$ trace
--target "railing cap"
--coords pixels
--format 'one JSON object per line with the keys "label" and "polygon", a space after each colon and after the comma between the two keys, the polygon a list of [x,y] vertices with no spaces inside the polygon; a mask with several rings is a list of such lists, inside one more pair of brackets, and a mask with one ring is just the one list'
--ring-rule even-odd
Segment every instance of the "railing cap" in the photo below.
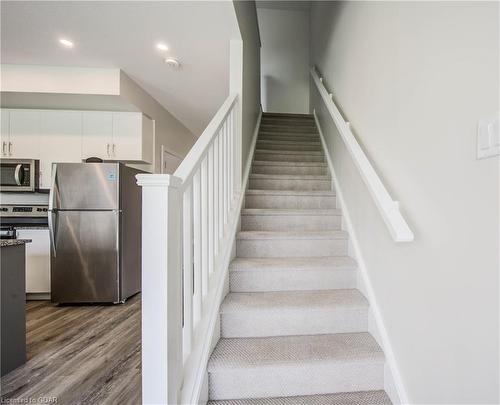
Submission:
{"label": "railing cap", "polygon": [[169,174],[137,174],[136,177],[138,185],[144,187],[173,187],[177,188],[181,186],[182,182],[180,178]]}

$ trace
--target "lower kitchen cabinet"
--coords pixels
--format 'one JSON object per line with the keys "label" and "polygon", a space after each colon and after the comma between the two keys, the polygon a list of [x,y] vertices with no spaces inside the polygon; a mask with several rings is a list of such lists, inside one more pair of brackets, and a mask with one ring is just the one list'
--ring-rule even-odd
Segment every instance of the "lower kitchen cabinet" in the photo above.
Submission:
{"label": "lower kitchen cabinet", "polygon": [[[25,313],[26,301],[24,293],[25,285],[25,281],[23,272],[25,264],[25,243],[10,245],[1,245],[0,264],[0,325],[0,341],[1,351],[0,355],[1,371],[2,376],[8,373],[26,362],[26,315]],[[3,396],[1,401],[3,404]]]}
{"label": "lower kitchen cabinet", "polygon": [[17,235],[18,239],[30,239],[32,242],[26,245],[26,288],[27,298],[40,298],[50,294],[50,241],[48,229],[17,229]]}

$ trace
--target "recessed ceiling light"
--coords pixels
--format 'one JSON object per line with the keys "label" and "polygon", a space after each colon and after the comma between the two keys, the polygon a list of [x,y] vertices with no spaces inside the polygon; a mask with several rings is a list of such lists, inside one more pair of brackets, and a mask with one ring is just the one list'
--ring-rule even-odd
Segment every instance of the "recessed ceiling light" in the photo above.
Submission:
{"label": "recessed ceiling light", "polygon": [[61,38],[63,39],[59,39],[59,43],[68,48],[72,48],[74,45],[75,44],[71,41],[67,39]]}
{"label": "recessed ceiling light", "polygon": [[163,51],[168,51],[168,49],[169,49],[167,45],[163,43],[157,43],[156,47],[160,50]]}
{"label": "recessed ceiling light", "polygon": [[167,58],[163,61],[170,67],[176,70],[180,68],[180,63],[177,59],[170,57],[168,58]]}

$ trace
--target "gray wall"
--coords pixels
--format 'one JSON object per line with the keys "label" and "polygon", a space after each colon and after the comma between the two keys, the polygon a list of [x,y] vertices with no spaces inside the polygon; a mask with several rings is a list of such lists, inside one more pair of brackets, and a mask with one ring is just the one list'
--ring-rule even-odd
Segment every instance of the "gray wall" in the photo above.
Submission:
{"label": "gray wall", "polygon": [[[154,165],[130,165],[154,173],[161,173],[161,145],[165,146],[166,150],[173,153],[178,156],[185,157],[198,138],[176,118],[136,83],[121,71],[120,80],[120,95],[130,103],[138,107],[138,109],[155,121],[155,158]],[[181,160],[177,163],[180,164]]]}
{"label": "gray wall", "polygon": [[414,243],[395,244],[315,90],[311,92],[311,110],[315,108],[328,141],[328,146],[375,294],[410,402],[419,404],[498,403],[499,313],[499,157],[476,160],[476,128],[479,119],[499,112],[499,5],[495,2],[313,2],[311,17],[312,63],[317,65],[336,101],[350,122],[359,141],[395,199],[399,200],[416,236]]}
{"label": "gray wall", "polygon": [[297,10],[258,8],[258,18],[262,43],[261,62],[261,93],[263,110],[267,112],[294,113],[308,113],[309,107],[309,10]]}
{"label": "gray wall", "polygon": [[250,146],[256,123],[261,109],[260,104],[260,39],[255,2],[256,1],[233,1],[243,43],[243,89],[242,112],[242,170],[244,170],[244,166],[250,150]]}

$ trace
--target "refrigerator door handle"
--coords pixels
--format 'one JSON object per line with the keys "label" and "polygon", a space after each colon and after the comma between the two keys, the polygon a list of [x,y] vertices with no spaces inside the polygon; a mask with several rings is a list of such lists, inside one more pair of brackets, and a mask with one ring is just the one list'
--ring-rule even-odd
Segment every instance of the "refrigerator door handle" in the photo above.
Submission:
{"label": "refrigerator door handle", "polygon": [[49,211],[51,211],[56,208],[54,203],[56,191],[56,180],[57,164],[53,164],[52,171],[51,183],[49,195],[49,208],[48,206]]}
{"label": "refrigerator door handle", "polygon": [[49,198],[48,222],[50,241],[52,252],[53,257],[56,257],[56,239],[54,223],[55,223],[53,216],[56,215],[57,208],[55,206],[56,182],[57,164],[54,164],[52,168],[52,174],[50,191]]}
{"label": "refrigerator door handle", "polygon": [[52,211],[51,209],[48,214],[48,226],[49,230],[50,244],[52,252],[53,257],[56,257],[56,241],[55,228],[54,223],[57,222],[53,220],[53,216],[57,216],[57,212]]}

